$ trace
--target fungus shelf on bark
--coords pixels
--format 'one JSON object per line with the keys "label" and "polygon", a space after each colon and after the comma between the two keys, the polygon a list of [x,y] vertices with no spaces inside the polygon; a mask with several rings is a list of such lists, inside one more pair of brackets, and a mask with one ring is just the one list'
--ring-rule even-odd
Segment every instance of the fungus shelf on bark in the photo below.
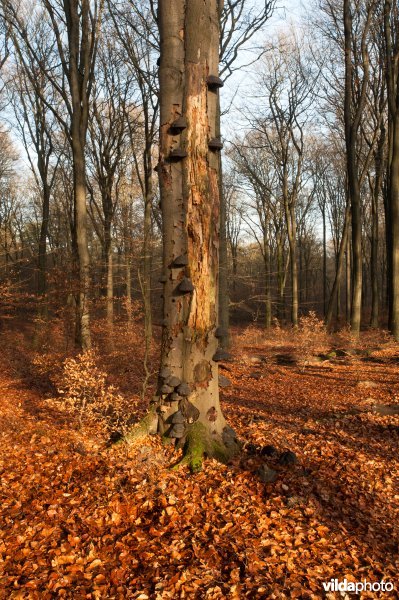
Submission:
{"label": "fungus shelf on bark", "polygon": [[153,170],[158,173],[160,171],[161,167],[162,166],[158,163],[154,168]]}
{"label": "fungus shelf on bark", "polygon": [[171,151],[169,155],[169,159],[176,162],[182,160],[187,157],[187,152],[181,148],[176,148]]}
{"label": "fungus shelf on bark", "polygon": [[217,76],[213,75],[209,75],[206,81],[207,85],[210,90],[216,90],[224,86],[224,84],[222,80]]}
{"label": "fungus shelf on bark", "polygon": [[190,395],[191,391],[190,387],[187,383],[183,382],[177,388],[177,393],[181,396],[186,397]]}
{"label": "fungus shelf on bark", "polygon": [[185,254],[181,254],[183,255],[180,255],[174,259],[171,265],[172,268],[180,268],[188,265],[188,256]]}
{"label": "fungus shelf on bark", "polygon": [[169,433],[169,437],[179,439],[184,437],[186,432],[186,429],[184,424],[180,423],[174,423]]}
{"label": "fungus shelf on bark", "polygon": [[172,374],[169,368],[167,367],[163,367],[160,372],[160,377],[165,380],[169,378]]}
{"label": "fungus shelf on bark", "polygon": [[194,291],[194,287],[190,279],[186,277],[180,282],[180,283],[177,288],[178,291],[183,294],[191,293]]}
{"label": "fungus shelf on bark", "polygon": [[174,424],[184,424],[185,422],[185,418],[183,414],[180,410],[178,410],[173,414],[171,418],[171,422]]}
{"label": "fungus shelf on bark", "polygon": [[168,385],[169,384],[163,384],[161,388],[161,394],[166,395],[167,395],[173,392],[174,388]]}
{"label": "fungus shelf on bark", "polygon": [[213,151],[220,151],[223,147],[223,143],[220,138],[213,138],[209,140],[208,145],[209,149]]}
{"label": "fungus shelf on bark", "polygon": [[163,319],[161,323],[162,328],[163,327],[167,327],[168,325],[168,321],[167,319]]}
{"label": "fungus shelf on bark", "polygon": [[180,116],[171,124],[170,128],[175,131],[180,133],[185,129],[187,128],[187,121],[186,117],[182,116]]}
{"label": "fungus shelf on bark", "polygon": [[231,361],[233,356],[229,353],[221,349],[217,349],[216,353],[212,356],[213,361],[218,362]]}
{"label": "fungus shelf on bark", "polygon": [[158,282],[161,283],[166,283],[167,279],[167,276],[164,274],[163,274],[159,277]]}
{"label": "fungus shelf on bark", "polygon": [[167,379],[166,382],[170,387],[175,388],[181,384],[181,380],[176,376],[173,376],[173,375]]}

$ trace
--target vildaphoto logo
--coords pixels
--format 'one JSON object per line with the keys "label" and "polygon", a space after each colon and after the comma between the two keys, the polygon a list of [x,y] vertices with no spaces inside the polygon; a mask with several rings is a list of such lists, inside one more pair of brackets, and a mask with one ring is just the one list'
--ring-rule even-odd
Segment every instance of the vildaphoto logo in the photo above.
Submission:
{"label": "vildaphoto logo", "polygon": [[323,587],[326,592],[346,592],[358,594],[363,591],[382,592],[391,592],[394,588],[394,584],[391,582],[382,580],[378,582],[370,582],[364,579],[364,580],[357,582],[349,581],[345,578],[342,582],[337,579],[332,579],[328,582],[323,582]]}

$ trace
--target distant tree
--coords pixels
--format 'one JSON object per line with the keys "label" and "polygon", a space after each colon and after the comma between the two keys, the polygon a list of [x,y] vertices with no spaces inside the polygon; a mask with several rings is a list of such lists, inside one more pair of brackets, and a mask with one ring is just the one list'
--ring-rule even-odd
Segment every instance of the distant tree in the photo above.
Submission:
{"label": "distant tree", "polygon": [[399,15],[397,3],[390,0],[384,0],[384,33],[386,64],[386,72],[388,107],[388,138],[389,142],[388,153],[388,186],[386,215],[389,232],[387,250],[389,270],[389,323],[390,329],[395,339],[399,341],[399,33],[398,29]]}
{"label": "distant tree", "polygon": [[[120,64],[114,45],[109,36],[105,36],[99,48],[96,70],[96,76],[91,107],[92,117],[88,125],[89,139],[88,148],[89,164],[92,180],[89,186],[90,194],[89,212],[102,248],[102,273],[101,290],[107,300],[106,308],[108,324],[111,326],[113,322],[113,300],[114,292],[112,230],[118,198],[118,180],[124,174],[129,144],[128,110],[130,87],[130,81]],[[99,193],[100,201],[98,201],[97,190]],[[96,226],[99,219],[100,226]]]}

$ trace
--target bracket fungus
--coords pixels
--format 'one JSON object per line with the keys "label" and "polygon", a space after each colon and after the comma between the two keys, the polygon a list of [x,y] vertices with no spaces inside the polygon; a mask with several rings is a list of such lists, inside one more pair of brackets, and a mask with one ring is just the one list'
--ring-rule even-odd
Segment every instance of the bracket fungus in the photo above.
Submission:
{"label": "bracket fungus", "polygon": [[194,291],[194,287],[190,279],[186,277],[179,283],[178,288],[177,288],[179,292],[185,294],[190,293]]}
{"label": "bracket fungus", "polygon": [[220,138],[213,138],[209,140],[208,145],[209,149],[214,151],[221,150],[223,147],[223,143]]}
{"label": "bracket fungus", "polygon": [[182,116],[179,116],[171,125],[171,129],[180,132],[187,128],[187,121],[186,117]]}
{"label": "bracket fungus", "polygon": [[215,75],[209,75],[206,81],[208,88],[212,90],[216,90],[224,86],[224,84],[221,78]]}
{"label": "bracket fungus", "polygon": [[182,160],[187,157],[187,152],[181,148],[176,148],[172,150],[169,155],[169,159],[174,161],[178,161]]}
{"label": "bracket fungus", "polygon": [[177,387],[177,393],[181,396],[186,397],[190,395],[191,391],[190,387],[187,383],[183,382]]}
{"label": "bracket fungus", "polygon": [[174,268],[179,268],[184,267],[188,265],[188,258],[186,254],[181,254],[183,255],[180,255],[173,260],[171,267]]}

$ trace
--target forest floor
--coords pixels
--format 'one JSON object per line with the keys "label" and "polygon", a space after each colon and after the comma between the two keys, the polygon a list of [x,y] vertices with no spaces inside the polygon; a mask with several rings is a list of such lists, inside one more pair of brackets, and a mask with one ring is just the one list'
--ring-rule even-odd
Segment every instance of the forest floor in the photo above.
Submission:
{"label": "forest floor", "polygon": [[[138,446],[107,445],[98,425],[84,424],[79,430],[75,415],[53,399],[54,392],[28,365],[30,354],[23,351],[20,338],[3,340],[0,379],[0,598],[142,599],[341,598],[346,595],[324,591],[323,581],[391,581],[396,589],[386,593],[363,592],[361,598],[399,598],[399,464],[398,460],[399,416],[396,412],[399,402],[399,346],[382,335],[364,334],[361,344],[351,344],[345,336],[323,339],[321,356],[311,332],[296,339],[291,333],[279,330],[268,336],[252,327],[235,333],[232,350],[235,360],[220,370],[232,383],[220,392],[226,417],[247,445],[241,456],[227,466],[207,459],[201,472],[193,475],[184,469],[176,472],[169,469],[177,457],[155,437]],[[100,365],[138,414],[143,410],[139,396],[140,363],[122,341]],[[263,483],[258,470],[264,463],[278,473],[273,483]],[[288,465],[281,464],[281,452],[294,451],[298,461]]]}

